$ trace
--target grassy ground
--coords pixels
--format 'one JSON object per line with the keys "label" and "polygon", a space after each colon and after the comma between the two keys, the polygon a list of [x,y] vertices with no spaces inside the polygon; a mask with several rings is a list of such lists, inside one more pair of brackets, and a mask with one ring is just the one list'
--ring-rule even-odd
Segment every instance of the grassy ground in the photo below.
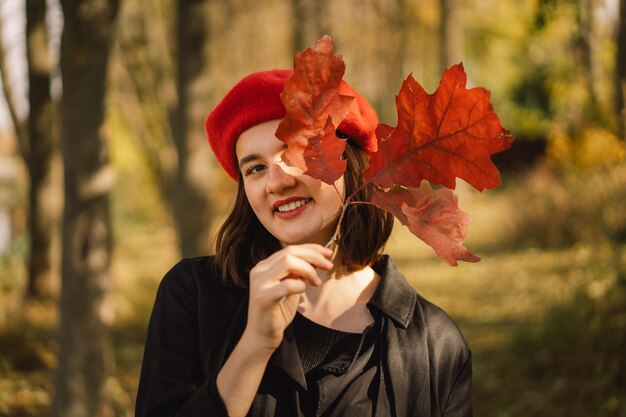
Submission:
{"label": "grassy ground", "polygon": [[[614,248],[600,243],[580,242],[554,249],[500,247],[510,229],[507,220],[511,202],[504,194],[478,194],[460,188],[457,192],[465,209],[475,220],[470,228],[467,246],[484,258],[481,262],[452,268],[432,255],[431,250],[401,227],[397,228],[388,247],[400,269],[420,293],[446,310],[460,325],[474,354],[474,395],[476,416],[626,416],[626,293],[615,284],[616,274]],[[116,247],[112,269],[113,290],[110,302],[115,312],[115,321],[111,330],[115,368],[107,384],[117,416],[131,416],[146,325],[158,281],[177,258],[172,230],[158,215],[149,222],[133,221],[122,209],[116,227]],[[19,251],[0,260],[0,416],[42,416],[49,406],[54,382],[56,309],[52,305],[20,307],[20,299],[25,279]],[[626,248],[621,246],[622,262]]]}
{"label": "grassy ground", "polygon": [[411,278],[412,284],[425,296],[444,308],[460,325],[474,353],[474,398],[477,416],[612,416],[625,415],[624,403],[626,399],[623,351],[626,346],[626,306],[624,294],[608,293],[613,290],[610,281],[590,280],[593,272],[605,273],[607,257],[594,253],[595,248],[581,245],[567,250],[542,251],[532,250],[491,255],[479,265],[470,265],[444,271],[435,262],[419,262],[403,259],[399,265]]}

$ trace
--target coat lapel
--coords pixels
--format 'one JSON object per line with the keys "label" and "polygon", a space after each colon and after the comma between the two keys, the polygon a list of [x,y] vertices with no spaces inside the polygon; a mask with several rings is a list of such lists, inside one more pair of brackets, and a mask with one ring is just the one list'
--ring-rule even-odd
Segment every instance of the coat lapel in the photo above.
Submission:
{"label": "coat lapel", "polygon": [[421,314],[416,314],[417,294],[387,256],[383,256],[373,267],[383,278],[369,304],[383,313],[382,339],[380,342],[382,367],[387,370],[383,381],[392,406],[395,406],[395,416],[430,416],[430,365],[424,325]]}
{"label": "coat lapel", "polygon": [[285,373],[305,390],[307,390],[307,385],[305,376],[301,365],[292,324],[286,328],[283,340],[268,362],[268,368],[274,368]]}
{"label": "coat lapel", "polygon": [[420,330],[412,331],[396,327],[392,321],[386,320],[385,341],[383,349],[383,356],[389,376],[388,392],[390,392],[395,406],[396,416],[431,416],[430,401],[430,388],[428,355],[423,337],[419,336]]}

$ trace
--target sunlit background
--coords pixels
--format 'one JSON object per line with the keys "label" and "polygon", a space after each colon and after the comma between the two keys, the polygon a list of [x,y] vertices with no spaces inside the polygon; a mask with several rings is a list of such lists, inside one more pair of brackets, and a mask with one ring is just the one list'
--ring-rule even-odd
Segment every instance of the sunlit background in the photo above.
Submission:
{"label": "sunlit background", "polygon": [[[110,261],[96,310],[104,325],[105,360],[103,416],[132,416],[147,322],[160,278],[180,257],[211,253],[211,235],[230,206],[234,186],[210,156],[203,131],[203,118],[235,81],[255,70],[292,66],[293,55],[329,33],[347,65],[345,79],[373,103],[384,123],[396,125],[394,98],[404,78],[411,73],[430,93],[435,90],[444,68],[463,61],[469,85],[489,88],[494,109],[516,138],[512,149],[494,158],[503,175],[502,187],[480,193],[460,181],[455,192],[462,208],[473,218],[465,245],[483,261],[452,268],[435,256],[431,249],[398,224],[387,249],[417,291],[446,310],[459,324],[474,354],[474,399],[476,416],[626,416],[626,110],[626,0],[320,0],[121,0],[110,42],[102,148],[112,169],[104,177],[113,179],[110,191],[112,243]],[[59,66],[64,1],[26,0],[48,13],[32,39],[28,35],[24,0],[0,0],[0,68],[5,99],[0,107],[0,416],[45,416],[54,408],[59,354],[65,348],[58,338],[63,212],[63,160],[59,108],[64,94]],[[36,106],[29,96],[29,68],[45,69],[51,116],[39,134],[51,144],[44,163],[35,159],[26,127]],[[30,193],[33,168],[50,166],[36,193]],[[29,207],[38,204],[43,226],[33,231]],[[86,0],[83,8],[97,10],[105,0]],[[26,44],[30,40],[41,48],[28,59]],[[43,239],[33,261],[33,244]]]}

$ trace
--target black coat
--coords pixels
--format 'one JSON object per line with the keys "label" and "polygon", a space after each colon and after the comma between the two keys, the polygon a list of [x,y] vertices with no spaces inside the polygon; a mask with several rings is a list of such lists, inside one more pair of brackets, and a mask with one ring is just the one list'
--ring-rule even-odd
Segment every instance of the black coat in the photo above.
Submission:
{"label": "black coat", "polygon": [[[212,256],[182,260],[167,273],[160,285],[149,325],[136,406],[136,417],[204,417],[225,415],[225,410],[215,385],[216,376],[243,332],[246,323],[248,299],[247,291],[222,284]],[[420,296],[397,270],[387,255],[372,267],[383,277],[368,306],[381,312],[381,366],[383,370],[376,416],[463,417],[472,416],[471,391],[471,354],[458,328],[445,312]],[[270,393],[256,394],[253,409],[262,409],[264,416],[284,415],[298,416],[300,410],[280,411]],[[272,357],[268,366],[289,357],[295,348],[288,326],[283,342]],[[300,378],[295,371],[292,378]]]}

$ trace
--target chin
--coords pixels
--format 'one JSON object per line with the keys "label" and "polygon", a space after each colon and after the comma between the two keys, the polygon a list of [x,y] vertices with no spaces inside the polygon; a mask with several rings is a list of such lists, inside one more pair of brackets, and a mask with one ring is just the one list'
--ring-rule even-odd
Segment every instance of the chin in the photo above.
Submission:
{"label": "chin", "polygon": [[314,243],[324,245],[330,240],[330,236],[326,237],[315,236],[307,235],[290,235],[288,236],[282,235],[275,236],[280,242],[282,246],[294,245],[301,244]]}
{"label": "chin", "polygon": [[312,243],[323,245],[327,244],[331,238],[336,228],[336,224],[330,224],[309,218],[308,221],[300,222],[297,224],[293,223],[282,227],[278,227],[274,224],[268,229],[273,236],[278,239],[282,246]]}
{"label": "chin", "polygon": [[317,243],[321,245],[323,245],[327,242],[320,242],[314,239],[294,239],[278,238],[279,241],[283,247],[293,245],[306,244],[313,243]]}

